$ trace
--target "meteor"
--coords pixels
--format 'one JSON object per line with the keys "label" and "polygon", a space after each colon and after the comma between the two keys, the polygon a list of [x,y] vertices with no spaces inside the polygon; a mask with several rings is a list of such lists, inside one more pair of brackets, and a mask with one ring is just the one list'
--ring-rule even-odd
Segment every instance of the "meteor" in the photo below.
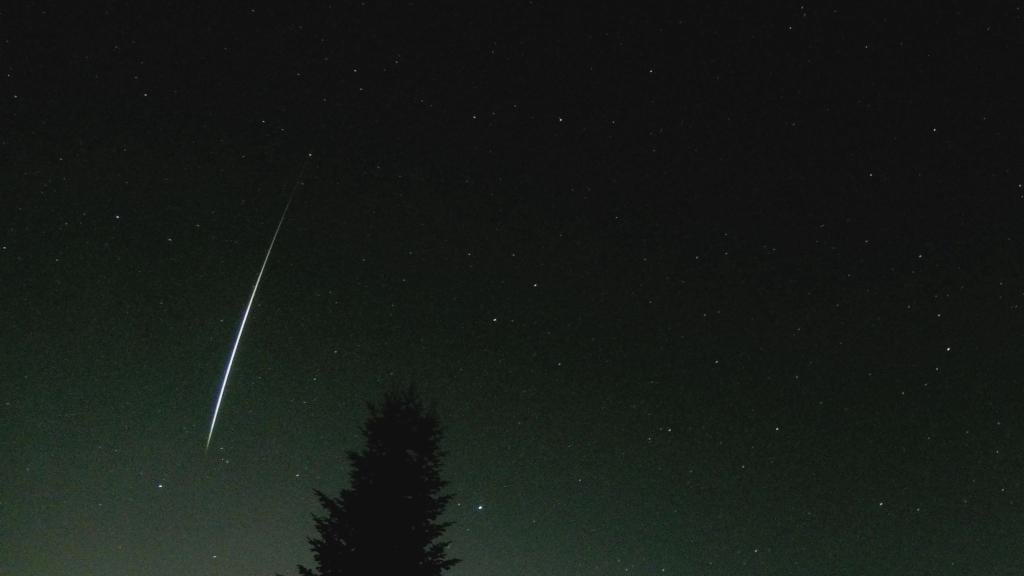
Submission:
{"label": "meteor", "polygon": [[258,289],[271,253],[293,198],[309,160],[312,154],[308,154],[306,161],[301,168],[273,235],[244,311],[219,389],[206,444],[206,449],[208,452],[217,419],[238,347]]}

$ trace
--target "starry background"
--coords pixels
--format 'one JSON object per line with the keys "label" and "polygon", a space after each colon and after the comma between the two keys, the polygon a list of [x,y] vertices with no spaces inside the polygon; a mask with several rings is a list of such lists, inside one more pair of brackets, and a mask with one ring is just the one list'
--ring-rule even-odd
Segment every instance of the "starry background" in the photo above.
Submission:
{"label": "starry background", "polygon": [[[1024,571],[1022,330],[1024,318],[1024,188],[1017,56],[1024,53],[1021,2],[912,4],[876,12],[840,3],[780,3],[753,11],[726,5],[562,8],[535,3],[343,3],[290,8],[176,5],[162,12],[113,1],[76,7],[32,1],[0,11],[0,574],[246,575],[285,572],[308,560],[315,488],[336,493],[346,482],[345,450],[359,448],[365,402],[411,381],[437,403],[447,431],[446,474],[457,497],[450,508],[453,576],[532,574],[903,574],[1010,575]],[[202,450],[215,395],[246,298],[286,198],[308,154],[312,153],[256,298],[209,455]]]}

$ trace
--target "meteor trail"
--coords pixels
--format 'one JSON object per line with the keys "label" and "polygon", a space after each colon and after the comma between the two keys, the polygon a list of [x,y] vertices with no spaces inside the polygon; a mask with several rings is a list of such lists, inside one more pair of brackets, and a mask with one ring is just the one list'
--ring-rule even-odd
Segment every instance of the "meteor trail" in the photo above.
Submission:
{"label": "meteor trail", "polygon": [[291,203],[306,167],[312,154],[308,154],[306,159],[293,186],[264,258],[243,315],[228,361],[220,387],[210,425],[206,446],[206,450],[208,451],[232,366],[254,299],[271,253]]}

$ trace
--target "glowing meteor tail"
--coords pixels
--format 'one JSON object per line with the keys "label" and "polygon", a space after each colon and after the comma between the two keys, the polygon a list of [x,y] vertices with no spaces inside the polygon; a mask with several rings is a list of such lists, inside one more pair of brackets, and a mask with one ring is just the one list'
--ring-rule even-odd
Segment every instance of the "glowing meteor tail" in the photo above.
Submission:
{"label": "glowing meteor tail", "polygon": [[271,253],[303,173],[309,160],[310,154],[304,163],[279,220],[264,258],[243,314],[238,331],[236,335],[219,390],[206,443],[206,450],[208,451],[232,367],[249,314]]}

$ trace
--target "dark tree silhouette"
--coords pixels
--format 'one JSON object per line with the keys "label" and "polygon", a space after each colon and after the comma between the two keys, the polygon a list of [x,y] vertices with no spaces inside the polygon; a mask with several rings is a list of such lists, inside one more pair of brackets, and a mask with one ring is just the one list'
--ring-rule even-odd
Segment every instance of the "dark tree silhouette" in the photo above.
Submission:
{"label": "dark tree silhouette", "polygon": [[442,492],[447,483],[441,479],[440,464],[443,454],[439,447],[442,431],[437,414],[426,406],[411,387],[403,393],[388,393],[380,404],[369,404],[370,415],[362,430],[366,445],[360,452],[349,452],[351,486],[334,499],[317,490],[317,496],[326,511],[325,516],[314,516],[318,537],[309,539],[316,563],[316,568],[297,567],[303,576],[362,576],[366,575],[437,576],[458,562],[446,555],[447,541],[439,541],[449,524],[438,520],[452,496]]}

